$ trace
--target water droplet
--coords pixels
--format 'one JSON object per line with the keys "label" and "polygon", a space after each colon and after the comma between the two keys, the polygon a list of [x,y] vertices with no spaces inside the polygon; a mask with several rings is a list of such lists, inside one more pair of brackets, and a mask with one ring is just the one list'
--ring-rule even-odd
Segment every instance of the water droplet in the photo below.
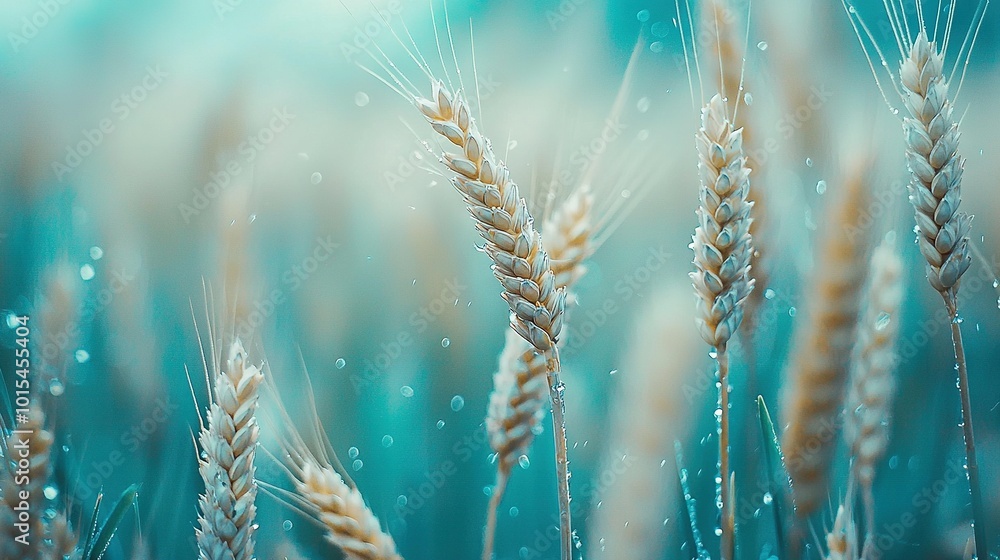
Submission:
{"label": "water droplet", "polygon": [[52,485],[48,485],[44,487],[43,493],[46,499],[51,500],[55,499],[58,495],[58,489]]}
{"label": "water droplet", "polygon": [[311,174],[310,180],[313,185],[317,185],[321,182],[323,178],[321,173],[317,172],[315,172]]}
{"label": "water droplet", "polygon": [[90,248],[89,253],[90,257],[94,260],[99,260],[102,258],[104,253],[102,248],[98,246],[94,246]]}
{"label": "water droplet", "polygon": [[751,93],[750,92],[746,92],[743,97],[744,101],[744,102],[747,106],[751,106],[753,103],[753,97]]}
{"label": "water droplet", "polygon": [[899,464],[899,457],[898,455],[894,455],[889,459],[888,463],[890,469],[894,470],[898,468]]}
{"label": "water droplet", "polygon": [[765,290],[765,292],[764,297],[769,300],[773,299],[776,295],[775,291],[769,288]]}
{"label": "water droplet", "polygon": [[807,157],[805,160],[805,164],[806,166],[811,168],[813,165],[813,161],[812,159]]}
{"label": "water droplet", "polygon": [[669,32],[669,27],[666,23],[661,21],[653,23],[650,29],[653,36],[657,37],[662,38],[667,36]]}
{"label": "water droplet", "polygon": [[359,455],[359,448],[353,446],[349,448],[348,454],[351,459],[356,459]]}
{"label": "water droplet", "polygon": [[352,463],[352,467],[355,472],[360,471],[363,467],[364,464],[362,460],[358,459],[357,459]]}
{"label": "water droplet", "polygon": [[335,363],[335,367],[338,369],[343,369],[346,365],[346,360],[343,358],[338,358]]}
{"label": "water droplet", "polygon": [[517,517],[519,514],[519,509],[515,506],[516,507],[511,507],[509,510],[509,515],[512,517]]}
{"label": "water droplet", "polygon": [[664,50],[664,46],[662,42],[658,41],[654,42],[650,45],[650,51],[654,53],[660,53]]}
{"label": "water droplet", "polygon": [[797,311],[795,307],[793,306],[791,307],[790,307],[788,311],[788,315],[791,317],[795,317]]}
{"label": "water droplet", "polygon": [[630,190],[624,188],[621,192],[621,197],[625,199],[626,199],[630,198],[631,194],[632,194]]}
{"label": "water droplet", "polygon": [[394,442],[392,436],[387,434],[383,436],[382,441],[382,445],[384,448],[388,448],[392,446]]}
{"label": "water droplet", "polygon": [[80,269],[80,275],[83,280],[88,281],[95,277],[95,270],[93,266],[89,264],[84,264]]}
{"label": "water droplet", "polygon": [[5,311],[5,323],[9,329],[14,329],[20,325],[17,314],[12,311]]}
{"label": "water droplet", "polygon": [[363,107],[369,104],[370,100],[369,96],[364,92],[360,91],[356,93],[354,100],[356,105],[360,107]]}
{"label": "water droplet", "polygon": [[248,218],[249,223],[254,223],[257,217],[257,216],[254,212],[253,214],[250,214]]}
{"label": "water droplet", "polygon": [[766,41],[761,41],[757,43],[757,48],[762,51],[766,51],[768,49],[768,45]]}
{"label": "water droplet", "polygon": [[444,349],[449,347],[451,342],[449,338],[446,337],[441,340],[441,345]]}
{"label": "water droplet", "polygon": [[645,23],[650,19],[650,12],[647,8],[639,11],[636,15],[638,21]]}
{"label": "water droplet", "polygon": [[530,461],[528,457],[527,456],[523,454],[519,456],[518,461],[519,466],[523,469],[527,469],[530,465]]}
{"label": "water droplet", "polygon": [[86,362],[90,359],[90,355],[86,350],[82,349],[78,349],[74,354],[76,361],[81,364]]}
{"label": "water droplet", "polygon": [[407,497],[404,495],[398,495],[396,500],[397,506],[401,507],[405,507],[407,505],[408,501]]}
{"label": "water droplet", "polygon": [[405,397],[408,398],[412,397],[414,395],[414,391],[413,388],[407,385],[403,385],[400,389],[401,394]]}
{"label": "water droplet", "polygon": [[493,490],[494,489],[490,486],[485,486],[484,485],[483,490],[484,495],[488,496],[492,496]]}
{"label": "water droplet", "polygon": [[646,113],[650,109],[651,103],[650,99],[647,97],[643,97],[637,101],[637,110],[641,113]]}
{"label": "water droplet", "polygon": [[293,524],[291,520],[284,520],[282,524],[282,527],[284,531],[289,531],[293,528]]}
{"label": "water droplet", "polygon": [[644,141],[648,139],[649,137],[649,130],[647,129],[641,129],[637,134],[636,138],[640,141]]}
{"label": "water droplet", "polygon": [[451,408],[454,412],[458,412],[464,408],[465,402],[463,397],[459,395],[455,395],[451,400],[450,404]]}
{"label": "water droplet", "polygon": [[609,375],[615,375],[620,370],[616,369],[614,369],[609,372]]}
{"label": "water droplet", "polygon": [[722,530],[720,527],[716,527],[714,532],[716,536],[721,536],[722,534]]}
{"label": "water droplet", "polygon": [[436,424],[437,429],[439,430],[443,429],[445,425],[445,421],[443,420],[438,420]]}
{"label": "water droplet", "polygon": [[64,393],[65,387],[63,383],[58,379],[53,378],[49,383],[49,391],[51,395],[56,397],[60,396]]}
{"label": "water droplet", "polygon": [[772,503],[773,499],[771,494],[769,493],[765,493],[763,497],[763,502],[765,505],[769,505]]}
{"label": "water droplet", "polygon": [[816,192],[821,195],[825,194],[827,190],[827,184],[825,180],[819,180],[816,186]]}

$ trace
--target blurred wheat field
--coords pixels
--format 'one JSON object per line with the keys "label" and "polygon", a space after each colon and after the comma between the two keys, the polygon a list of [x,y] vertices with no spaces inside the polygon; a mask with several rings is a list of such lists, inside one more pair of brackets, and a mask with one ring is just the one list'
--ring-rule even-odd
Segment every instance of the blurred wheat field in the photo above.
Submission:
{"label": "blurred wheat field", "polygon": [[[1000,309],[996,141],[1000,15],[979,1],[889,3],[810,0],[412,2],[391,0],[266,4],[235,0],[126,3],[97,0],[13,0],[0,7],[0,115],[5,133],[0,140],[0,372],[3,378],[0,558],[469,558],[482,556],[491,496],[496,506],[493,559],[560,559],[560,503],[548,384],[555,363],[563,380],[575,558],[703,558],[695,536],[711,558],[970,558],[974,516],[994,555],[1000,550],[1000,386],[996,374]],[[964,165],[961,211],[974,214],[954,322],[927,276],[928,251],[961,252],[929,237],[908,201],[914,157],[940,162],[886,105],[904,108],[886,71],[898,76],[900,32],[916,37],[919,13],[940,47],[947,22],[953,21],[944,61]],[[727,181],[704,186],[712,145],[694,141],[712,122],[701,110],[717,92],[728,130],[743,128],[739,156],[747,165],[753,217],[749,276],[757,282],[744,302],[722,302],[727,319],[705,315],[687,274],[721,267],[693,235],[714,195],[741,207]],[[952,326],[963,336],[983,504],[970,497]],[[793,482],[794,512],[774,492],[773,447],[759,414],[758,394],[766,403]],[[728,363],[727,463],[735,484],[720,469],[718,366]],[[18,479],[18,428],[33,427],[31,481]],[[30,487],[31,545],[17,542],[19,490]],[[943,228],[958,202],[940,191],[929,221]],[[506,255],[536,268],[501,285]],[[506,172],[532,218],[494,210],[515,208]],[[735,523],[735,556],[726,552],[729,514]]]}

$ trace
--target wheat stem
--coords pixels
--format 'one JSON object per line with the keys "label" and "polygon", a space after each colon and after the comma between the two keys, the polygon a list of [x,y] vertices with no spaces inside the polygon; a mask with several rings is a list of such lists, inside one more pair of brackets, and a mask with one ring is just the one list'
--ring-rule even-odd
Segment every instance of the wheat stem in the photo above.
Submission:
{"label": "wheat stem", "polygon": [[573,558],[573,534],[571,524],[570,496],[569,485],[568,452],[565,423],[564,385],[560,378],[560,362],[558,348],[553,346],[547,356],[547,376],[549,383],[549,392],[552,405],[553,433],[555,443],[557,467],[557,479],[561,536],[561,551],[563,560],[569,560]]}
{"label": "wheat stem", "polygon": [[491,560],[494,546],[496,525],[497,521],[497,512],[509,479],[510,471],[510,466],[500,466],[498,470],[496,483],[489,502],[484,541],[484,547],[482,555],[482,560]]}
{"label": "wheat stem", "polygon": [[720,549],[721,560],[733,560],[735,543],[734,536],[734,513],[731,506],[730,465],[730,424],[729,420],[730,412],[729,394],[730,390],[729,375],[729,357],[726,344],[722,344],[717,350],[718,376],[720,384],[719,449],[719,468],[721,476],[722,516],[722,531]]}
{"label": "wheat stem", "polygon": [[962,409],[963,429],[968,477],[972,501],[973,523],[977,558],[990,558],[987,540],[987,526],[986,509],[982,498],[978,464],[976,453],[968,376],[964,347],[961,330],[961,321],[958,314],[957,301],[953,291],[944,296],[950,319],[954,351],[957,365],[959,389]]}

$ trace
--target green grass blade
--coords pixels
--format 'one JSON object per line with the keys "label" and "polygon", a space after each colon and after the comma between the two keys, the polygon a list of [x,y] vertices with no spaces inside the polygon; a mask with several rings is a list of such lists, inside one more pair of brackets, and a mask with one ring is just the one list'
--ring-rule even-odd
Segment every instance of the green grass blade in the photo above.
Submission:
{"label": "green grass blade", "polygon": [[781,450],[780,441],[776,433],[772,420],[762,396],[758,396],[757,400],[759,421],[763,445],[763,452],[768,483],[768,490],[772,498],[771,503],[773,513],[779,560],[787,557],[783,513],[786,497],[791,495],[788,476]]}
{"label": "green grass blade", "polygon": [[93,547],[88,554],[84,556],[84,560],[101,560],[105,553],[124,516],[132,506],[138,496],[140,484],[132,484],[125,491],[115,505],[109,517],[102,526],[94,543]]}
{"label": "green grass blade", "polygon": [[682,447],[679,441],[675,441],[675,456],[677,467],[679,483],[685,506],[681,508],[689,529],[688,535],[690,544],[694,547],[697,560],[712,560],[704,546],[697,526],[696,501],[690,490],[687,471],[684,465]]}
{"label": "green grass blade", "polygon": [[96,499],[94,508],[90,522],[88,525],[89,529],[86,534],[86,539],[83,550],[83,559],[89,559],[89,557],[94,537],[97,531],[97,525],[99,517],[100,508],[103,498],[103,492],[99,492]]}

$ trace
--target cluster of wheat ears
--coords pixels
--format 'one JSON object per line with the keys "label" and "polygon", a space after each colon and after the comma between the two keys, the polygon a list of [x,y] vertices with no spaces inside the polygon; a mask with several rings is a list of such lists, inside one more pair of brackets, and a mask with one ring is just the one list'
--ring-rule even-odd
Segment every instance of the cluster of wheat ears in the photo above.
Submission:
{"label": "cluster of wheat ears", "polygon": [[[887,447],[903,277],[901,256],[891,234],[873,249],[867,236],[852,235],[846,226],[859,217],[873,187],[876,163],[868,158],[844,170],[839,193],[817,251],[817,267],[809,286],[811,311],[794,338],[782,411],[784,429],[775,428],[763,400],[752,394],[732,395],[730,342],[739,335],[749,338],[767,281],[766,190],[759,163],[748,157],[754,140],[750,105],[743,97],[746,36],[730,19],[727,0],[707,0],[702,6],[702,23],[717,37],[716,50],[702,60],[717,59],[720,69],[715,91],[703,105],[694,144],[700,185],[690,191],[699,201],[692,241],[695,330],[709,347],[717,366],[719,559],[757,556],[739,551],[735,485],[742,480],[730,462],[731,400],[757,401],[762,436],[759,456],[768,471],[778,557],[799,558],[810,545],[810,519],[830,497],[830,475],[837,443],[823,433],[843,415],[850,479],[830,530],[814,547],[826,559],[877,558],[873,480]],[[497,154],[474,117],[475,92],[464,89],[460,72],[437,77],[405,27],[392,35],[431,85],[426,96],[377,44],[369,73],[410,102],[441,140],[432,149],[467,208],[510,310],[510,326],[493,381],[485,422],[496,465],[496,484],[489,499],[482,559],[492,559],[498,511],[514,468],[529,449],[549,407],[555,444],[561,559],[573,560],[581,546],[572,527],[571,493],[560,348],[575,284],[586,272],[585,262],[600,245],[593,195],[585,181],[537,226],[511,171]],[[403,558],[324,437],[315,446],[293,431],[281,438],[281,449],[266,453],[279,464],[289,483],[285,487],[258,481],[256,465],[262,426],[257,404],[272,382],[266,364],[254,361],[238,338],[219,343],[214,335],[204,354],[209,405],[196,438],[202,482],[196,537],[201,559],[211,560],[255,558],[257,489],[263,488],[320,524],[328,541],[351,559],[386,560]],[[964,160],[959,154],[959,126],[953,113],[956,95],[945,59],[955,9],[949,10],[942,43],[936,40],[939,22],[907,21],[902,8],[889,1],[885,5],[898,47],[898,70],[890,71],[893,53],[883,53],[852,6],[843,6],[863,45],[884,67],[891,89],[875,73],[880,89],[897,93],[905,109],[902,124],[918,243],[931,287],[939,293],[951,319],[974,523],[966,556],[989,558],[986,511],[981,494],[958,301],[961,278],[970,266],[970,216],[959,211]],[[41,536],[26,555],[7,533],[0,545],[3,558],[101,558],[113,533],[97,529],[97,517],[76,535],[60,512],[53,517],[36,517],[32,532]],[[41,500],[52,439],[41,412],[35,410],[24,427],[35,430],[31,465],[34,500]],[[16,516],[15,463],[6,462],[0,473],[0,530],[9,531]],[[711,558],[700,538],[693,505],[684,508],[690,528],[687,557]],[[690,499],[678,444],[678,465],[685,499]],[[241,313],[235,296],[229,310],[238,319]],[[4,450],[8,458],[16,437],[10,434]],[[972,51],[976,33],[958,56]],[[445,66],[440,43],[436,52]]]}

